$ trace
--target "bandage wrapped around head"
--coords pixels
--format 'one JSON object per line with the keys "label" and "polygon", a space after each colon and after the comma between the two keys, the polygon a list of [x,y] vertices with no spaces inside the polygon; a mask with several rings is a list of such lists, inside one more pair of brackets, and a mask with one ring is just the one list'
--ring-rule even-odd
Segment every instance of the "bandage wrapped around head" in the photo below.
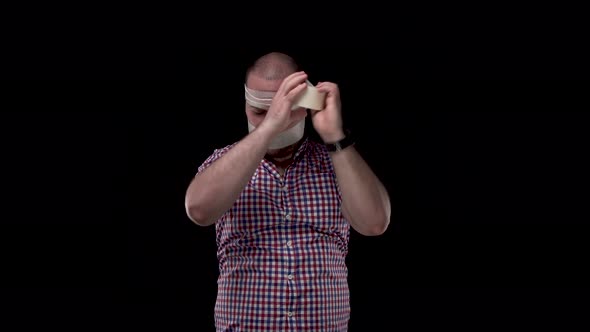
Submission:
{"label": "bandage wrapped around head", "polygon": [[[319,91],[307,80],[307,88],[302,91],[293,103],[292,110],[303,107],[308,109],[319,110],[323,110],[325,99],[325,93]],[[271,143],[269,149],[279,149],[296,143],[304,136],[305,120],[302,120],[294,126],[278,135]],[[253,107],[265,110],[269,110],[273,98],[276,92],[262,91],[250,89],[244,84],[246,102]],[[248,127],[250,133],[256,128],[248,120]]]}

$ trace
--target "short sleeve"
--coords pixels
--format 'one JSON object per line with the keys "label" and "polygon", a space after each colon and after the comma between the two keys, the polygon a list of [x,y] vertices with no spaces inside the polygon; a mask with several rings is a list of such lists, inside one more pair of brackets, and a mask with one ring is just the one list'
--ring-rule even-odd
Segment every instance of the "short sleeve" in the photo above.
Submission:
{"label": "short sleeve", "polygon": [[235,143],[233,144],[220,149],[215,149],[211,155],[199,166],[197,170],[197,174],[201,173],[203,171],[221,157],[235,145]]}

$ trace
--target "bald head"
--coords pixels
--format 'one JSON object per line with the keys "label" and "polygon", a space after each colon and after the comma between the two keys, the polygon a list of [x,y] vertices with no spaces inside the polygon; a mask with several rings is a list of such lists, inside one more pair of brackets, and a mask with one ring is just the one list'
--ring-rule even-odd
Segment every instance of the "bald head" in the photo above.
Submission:
{"label": "bald head", "polygon": [[289,75],[297,71],[298,66],[292,57],[280,52],[273,52],[266,54],[256,60],[252,66],[248,70],[246,76],[246,81],[250,75],[254,75],[262,79],[269,81],[273,81],[282,80]]}

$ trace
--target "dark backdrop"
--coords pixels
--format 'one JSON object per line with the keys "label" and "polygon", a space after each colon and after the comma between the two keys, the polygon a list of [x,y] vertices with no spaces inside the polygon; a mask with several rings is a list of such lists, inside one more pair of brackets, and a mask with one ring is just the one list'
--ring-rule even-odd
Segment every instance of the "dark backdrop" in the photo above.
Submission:
{"label": "dark backdrop", "polygon": [[[383,47],[295,48],[252,49],[236,47],[162,48],[125,48],[122,57],[102,58],[93,52],[70,58],[46,56],[54,66],[23,60],[28,66],[11,67],[10,74],[38,78],[99,78],[104,80],[13,82],[3,91],[13,98],[2,123],[9,205],[17,211],[4,219],[2,235],[6,261],[8,315],[25,327],[31,324],[85,330],[97,327],[183,331],[212,331],[217,272],[214,229],[193,225],[184,213],[184,192],[197,167],[214,149],[231,143],[247,133],[243,108],[243,78],[246,64],[265,51],[280,49],[297,57],[313,81],[330,80],[341,85],[344,123],[358,136],[358,149],[390,191],[393,208],[391,224],[384,236],[366,238],[352,232],[348,261],[352,304],[351,332],[384,325],[398,331],[431,330],[526,330],[544,327],[567,332],[586,324],[588,230],[587,195],[587,104],[579,98],[588,90],[581,82],[549,81],[480,80],[500,73],[534,79],[540,72],[529,66],[498,66],[497,70],[452,57],[453,50],[433,57],[436,49],[422,46],[401,54]],[[556,71],[545,69],[544,73],[556,79]],[[90,66],[88,60],[98,60],[99,66]],[[450,80],[463,77],[475,78],[469,81]]]}

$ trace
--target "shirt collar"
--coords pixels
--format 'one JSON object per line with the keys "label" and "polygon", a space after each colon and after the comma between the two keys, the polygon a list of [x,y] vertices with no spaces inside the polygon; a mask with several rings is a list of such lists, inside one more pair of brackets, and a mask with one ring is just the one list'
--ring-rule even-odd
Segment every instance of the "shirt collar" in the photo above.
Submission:
{"label": "shirt collar", "polygon": [[299,147],[295,153],[293,159],[293,161],[297,160],[299,157],[300,156],[304,155],[308,148],[309,144],[309,138],[307,135],[303,140]]}

